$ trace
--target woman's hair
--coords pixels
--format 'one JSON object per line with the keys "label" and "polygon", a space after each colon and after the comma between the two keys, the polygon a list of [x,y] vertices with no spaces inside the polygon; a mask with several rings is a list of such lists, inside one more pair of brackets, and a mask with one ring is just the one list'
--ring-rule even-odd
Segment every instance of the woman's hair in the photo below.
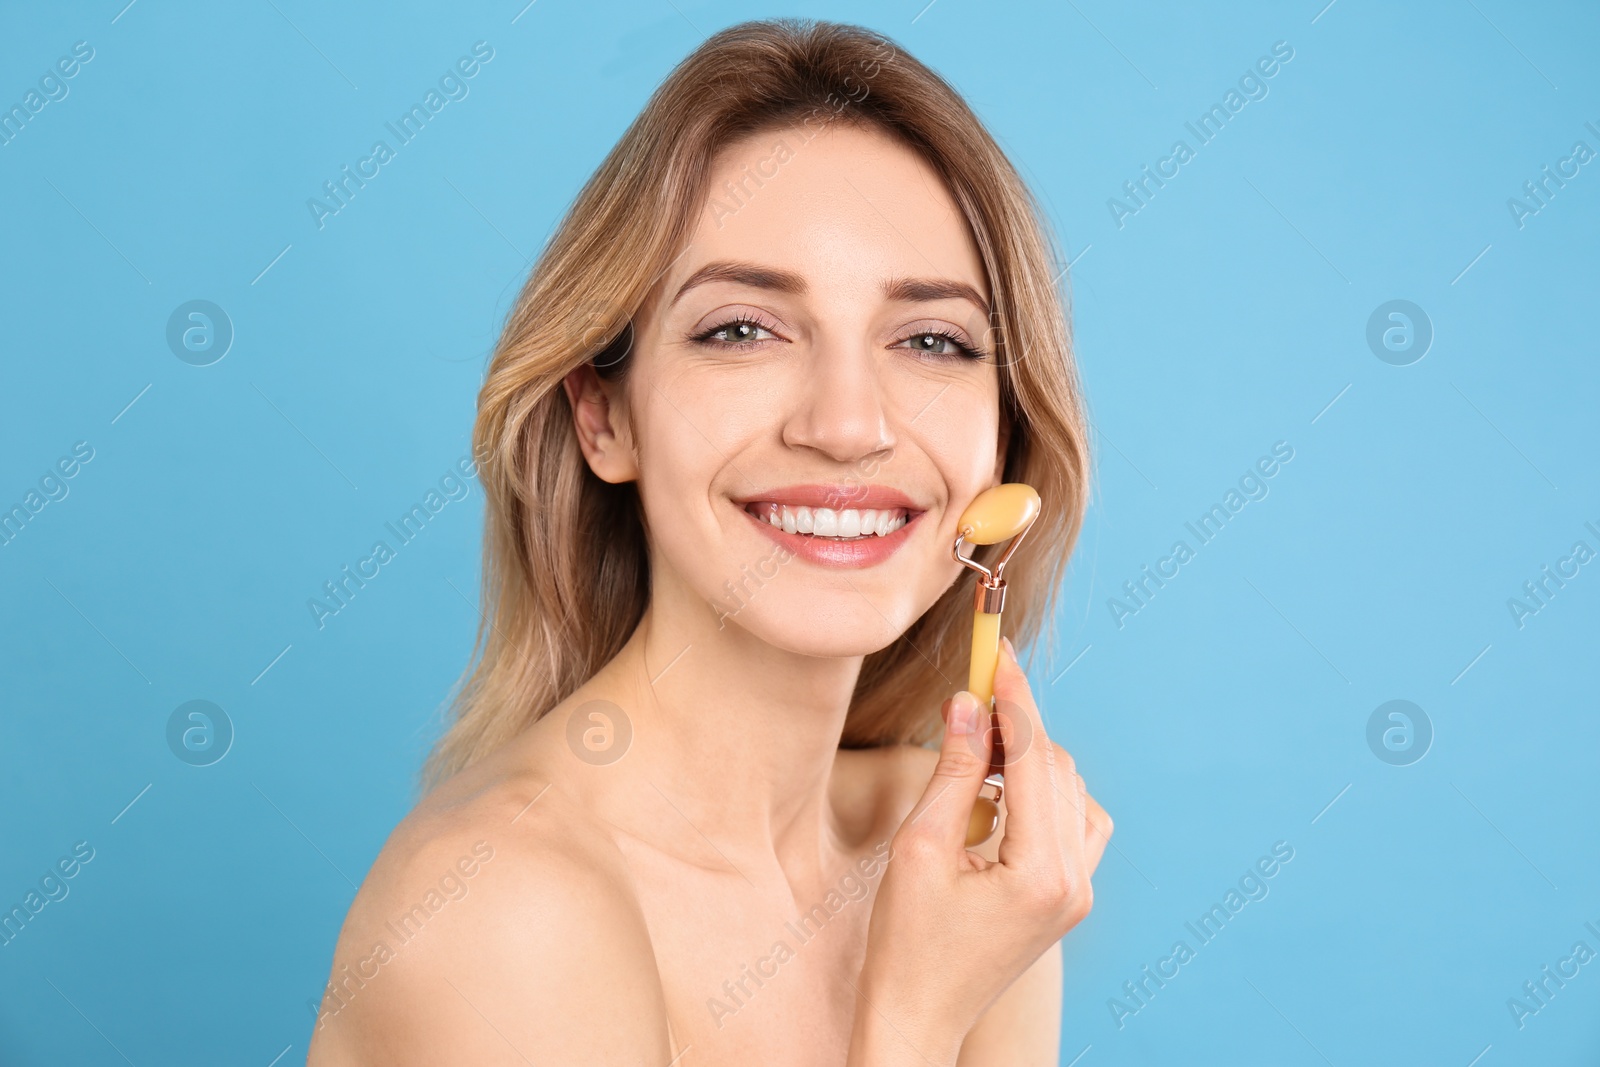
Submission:
{"label": "woman's hair", "polygon": [[[626,381],[633,317],[690,238],[706,202],[709,168],[722,148],[753,133],[794,129],[797,142],[836,122],[879,131],[907,146],[941,175],[972,232],[986,273],[993,310],[989,334],[1000,365],[1001,418],[1010,428],[1003,480],[1026,482],[1040,491],[1044,512],[1007,566],[1007,627],[1021,646],[1037,638],[1052,609],[1088,500],[1088,441],[1055,249],[1036,202],[990,134],[950,84],[885,36],[857,26],[783,18],[739,24],[713,35],[672,71],[579,194],[550,239],[509,316],[481,389],[473,443],[486,500],[482,605],[475,660],[454,694],[450,725],[423,770],[427,785],[467,767],[546,714],[617,655],[640,621],[651,595],[646,536],[636,485],[605,483],[590,471],[578,443],[563,378],[587,361],[605,378]],[[865,658],[843,731],[846,748],[925,741],[937,733],[941,700],[964,684],[976,575],[966,571],[899,639]],[[998,545],[979,550],[976,559],[991,563]]]}

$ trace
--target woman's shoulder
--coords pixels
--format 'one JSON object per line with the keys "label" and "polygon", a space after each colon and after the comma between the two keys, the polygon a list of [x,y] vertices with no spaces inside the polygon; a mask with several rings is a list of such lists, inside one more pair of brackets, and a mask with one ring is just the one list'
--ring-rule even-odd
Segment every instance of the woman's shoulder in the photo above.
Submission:
{"label": "woman's shoulder", "polygon": [[898,791],[913,785],[920,787],[925,786],[940,756],[939,749],[910,743],[891,743],[876,747],[860,749],[841,749],[841,753],[850,753],[865,760],[872,768],[877,780],[881,786]]}
{"label": "woman's shoulder", "polygon": [[858,830],[861,835],[891,833],[915,805],[927,786],[939,757],[938,750],[907,743],[892,743],[869,748],[840,749],[835,765],[834,807],[838,812],[862,812],[868,819]]}
{"label": "woman's shoulder", "polygon": [[[846,788],[850,791],[836,797],[836,807],[871,811],[874,829],[865,832],[891,837],[926,792],[941,755],[939,749],[904,743],[865,749],[841,750],[840,766],[854,784]],[[992,863],[998,860],[998,848],[1006,822],[1006,806],[1003,799],[999,805],[999,820],[993,835],[971,849]]]}
{"label": "woman's shoulder", "polygon": [[620,1060],[669,1060],[665,1005],[645,920],[612,837],[589,813],[534,771],[478,768],[457,776],[430,793],[391,834],[353,902],[338,941],[312,1048],[312,1064],[327,1067],[371,1063],[579,1061],[608,1045]]}

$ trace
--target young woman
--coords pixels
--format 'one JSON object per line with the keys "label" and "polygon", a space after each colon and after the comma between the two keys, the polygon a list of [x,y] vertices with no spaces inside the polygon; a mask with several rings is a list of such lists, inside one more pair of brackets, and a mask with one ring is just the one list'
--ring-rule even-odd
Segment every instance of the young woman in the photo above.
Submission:
{"label": "young woman", "polygon": [[995,678],[997,705],[1011,713],[1003,822],[993,839],[968,851],[965,830],[991,755],[988,713],[965,691],[974,577],[951,558],[958,516],[979,492],[1007,480],[1036,486],[1046,510],[1008,568],[1007,626],[1024,642],[1038,635],[1080,524],[1087,493],[1086,434],[1051,248],[1030,195],[982,125],[947,83],[884,37],[850,26],[782,21],[741,24],[713,36],[671,74],[578,197],[545,249],[502,335],[481,392],[474,444],[488,501],[481,650],[427,771],[430,791],[390,838],[352,906],[339,940],[309,1059],[315,1066],[476,1064],[735,1065],[1054,1064],[1057,1060],[1062,936],[1090,910],[1091,878],[1112,827],[1064,751],[1048,739],[1025,677],[1008,645]]}

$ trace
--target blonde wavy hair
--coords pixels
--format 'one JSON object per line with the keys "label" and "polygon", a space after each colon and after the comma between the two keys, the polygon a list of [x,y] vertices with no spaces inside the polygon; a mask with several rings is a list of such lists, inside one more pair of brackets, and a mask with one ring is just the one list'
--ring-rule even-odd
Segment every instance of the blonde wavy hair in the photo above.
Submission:
{"label": "blonde wavy hair", "polygon": [[[941,175],[973,234],[989,283],[993,312],[989,334],[1000,363],[1002,420],[1010,429],[1003,479],[1033,484],[1045,503],[1043,514],[1008,566],[1007,629],[1019,647],[1033,642],[1050,616],[1088,502],[1090,465],[1086,421],[1073,358],[1067,301],[1058,290],[1058,254],[1037,203],[991,135],[952,87],[889,38],[858,26],[782,18],[738,24],[710,37],[670,73],[570,206],[536,263],[503,329],[480,393],[473,445],[486,502],[481,622],[472,662],[452,695],[448,725],[422,770],[425,787],[464,769],[545,715],[617,654],[641,620],[650,596],[647,535],[635,485],[604,483],[590,471],[579,447],[563,378],[588,360],[604,378],[626,380],[633,318],[688,241],[705,202],[709,167],[722,147],[756,132],[841,122],[884,132],[914,151]],[[967,570],[899,639],[865,658],[843,731],[844,748],[926,741],[938,732],[941,700],[964,684],[975,575]],[[976,557],[992,562],[994,547]]]}

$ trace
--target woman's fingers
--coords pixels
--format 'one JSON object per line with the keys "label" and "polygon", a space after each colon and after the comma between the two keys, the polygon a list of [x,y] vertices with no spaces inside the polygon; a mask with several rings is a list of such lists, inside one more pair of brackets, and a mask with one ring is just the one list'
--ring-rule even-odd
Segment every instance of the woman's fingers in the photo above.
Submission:
{"label": "woman's fingers", "polygon": [[[1082,836],[1084,859],[1090,874],[1096,869],[1108,844],[1113,828],[1113,823],[1108,813],[1087,791],[1085,779],[1080,775],[1074,774],[1078,815],[1073,821],[1073,825],[1066,828],[1065,833],[1078,833]],[[1071,758],[1064,748],[1052,741],[1056,751],[1056,764],[1061,765]]]}
{"label": "woman's fingers", "polygon": [[1088,796],[1088,815],[1085,839],[1085,858],[1091,873],[1096,869],[1109,842],[1113,829],[1112,819],[1099,803],[1091,796]]}
{"label": "woman's fingers", "polygon": [[1009,867],[1051,873],[1064,865],[1069,871],[1081,865],[1084,853],[1081,829],[1073,833],[1068,827],[1083,825],[1074,794],[1075,769],[1071,757],[1049,739],[1030,687],[1007,640],[1002,645],[994,685],[998,710],[1014,719],[1008,731],[1005,770],[1007,815],[1006,830],[999,849],[1000,862]]}
{"label": "woman's fingers", "polygon": [[990,755],[987,716],[971,692],[962,691],[947,701],[940,757],[923,795],[902,826],[900,833],[906,835],[901,844],[910,847],[917,841],[925,842],[945,854],[964,852],[971,812],[988,771]]}
{"label": "woman's fingers", "polygon": [[[1063,830],[1065,834],[1079,834],[1083,842],[1083,854],[1087,869],[1091,873],[1096,869],[1108,844],[1113,828],[1113,823],[1108,813],[1087,791],[1086,782],[1082,775],[1074,773],[1071,777],[1076,788],[1074,797],[1075,813]],[[1063,766],[1070,764],[1071,756],[1061,745],[1051,741],[1054,748],[1056,765]]]}

